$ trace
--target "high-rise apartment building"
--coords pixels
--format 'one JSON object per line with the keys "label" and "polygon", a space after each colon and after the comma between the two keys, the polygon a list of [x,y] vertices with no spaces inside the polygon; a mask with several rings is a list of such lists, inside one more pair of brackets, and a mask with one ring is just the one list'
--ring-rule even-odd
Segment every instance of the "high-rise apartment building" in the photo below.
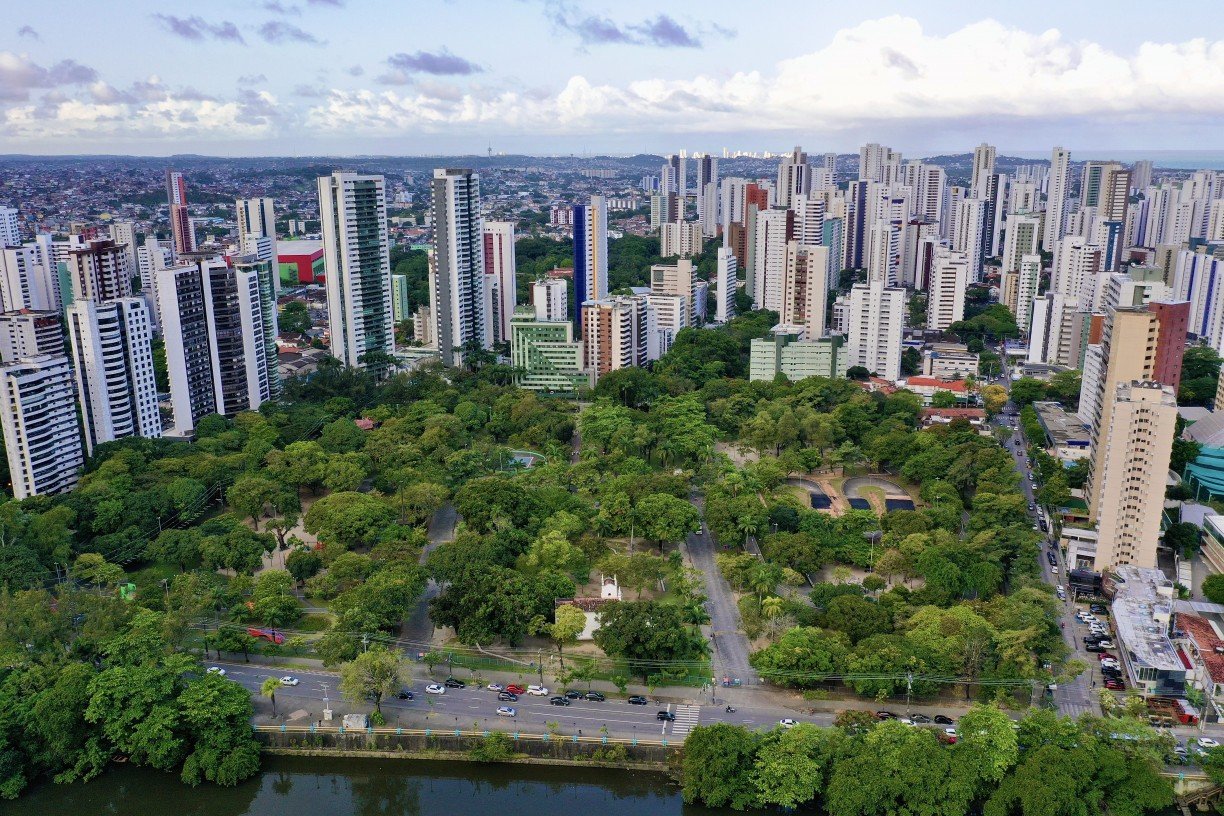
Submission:
{"label": "high-rise apartment building", "polygon": [[58,311],[24,311],[0,313],[0,362],[7,363],[23,358],[44,355],[60,356],[64,354],[64,337]]}
{"label": "high-rise apartment building", "polygon": [[963,253],[947,250],[937,250],[933,262],[928,290],[927,317],[927,329],[943,331],[964,318],[965,298],[969,275],[969,260]]}
{"label": "high-rise apartment building", "polygon": [[956,205],[954,230],[950,241],[952,249],[965,254],[969,264],[970,282],[977,282],[981,280],[983,265],[986,253],[988,201],[984,199],[965,198],[959,200]]}
{"label": "high-rise apartment building", "polygon": [[9,247],[21,246],[21,239],[19,227],[19,211],[15,208],[0,205],[0,250]]}
{"label": "high-rise apartment building", "polygon": [[790,155],[784,157],[779,165],[777,173],[777,206],[784,208],[791,207],[795,197],[808,195],[811,189],[811,169],[808,163],[808,156],[800,147],[796,146]]}
{"label": "high-rise apartment building", "polygon": [[750,271],[754,280],[753,295],[757,308],[782,311],[782,287],[785,268],[787,243],[793,238],[794,212],[787,209],[772,208],[756,213],[752,250],[753,266]]}
{"label": "high-rise apartment building", "polygon": [[572,323],[568,320],[538,320],[529,308],[524,307],[514,314],[511,321],[510,342],[511,364],[516,372],[516,385],[527,390],[550,392],[572,393],[589,382],[583,370],[583,344],[573,338]]}
{"label": "high-rise apartment building", "polygon": [[127,297],[132,294],[132,279],[136,270],[129,267],[129,255],[126,247],[108,239],[96,239],[69,249],[69,268],[74,300],[85,299],[104,301]]}
{"label": "high-rise apartment building", "polygon": [[536,321],[562,321],[567,319],[568,311],[567,286],[564,280],[556,278],[547,278],[533,283],[532,300]]}
{"label": "high-rise apartment building", "polygon": [[1021,255],[1017,277],[1017,298],[1014,311],[1019,329],[1027,334],[1031,325],[1032,311],[1032,304],[1037,295],[1040,282],[1041,262],[1041,256],[1037,254]]}
{"label": "high-rise apartment building", "polygon": [[515,239],[514,223],[489,221],[483,224],[486,312],[491,331],[490,343],[509,343],[510,321],[514,315],[517,298]]}
{"label": "high-rise apartment building", "polygon": [[989,190],[990,179],[995,173],[995,166],[997,150],[993,145],[982,143],[974,149],[970,190],[975,197],[984,199],[993,198]]}
{"label": "high-rise apartment building", "polygon": [[696,198],[698,222],[704,235],[711,237],[716,235],[719,222],[718,205],[718,159],[710,154],[704,154],[698,158]]}
{"label": "high-rise apartment building", "polygon": [[1019,269],[1020,260],[1023,256],[1039,254],[1039,240],[1041,220],[1039,215],[1031,213],[1013,213],[1008,217],[1003,254],[1002,271],[1015,271]]}
{"label": "high-rise apartment building", "polygon": [[703,237],[700,223],[686,221],[666,223],[661,226],[660,235],[660,257],[667,258],[675,257],[686,258],[701,254],[703,249]]}
{"label": "high-rise apartment building", "polygon": [[735,317],[735,295],[737,290],[738,258],[725,246],[717,249],[717,259],[715,271],[716,299],[715,319],[722,324]]}
{"label": "high-rise apartment building", "polygon": [[43,262],[39,248],[33,245],[0,248],[0,311],[58,311],[61,307],[59,283],[54,261]]}
{"label": "high-rise apartment building", "polygon": [[828,247],[806,245],[793,240],[787,243],[783,282],[782,305],[779,321],[784,325],[804,327],[806,338],[817,339],[825,335],[828,298]]}
{"label": "high-rise apartment building", "polygon": [[[588,205],[574,205],[574,235],[573,246],[575,309],[574,317],[575,329],[580,334],[584,332],[582,304],[589,300],[602,300],[608,297],[608,269],[607,204],[604,196],[593,195]],[[680,171],[683,172],[683,158],[678,158]]]}
{"label": "high-rise apartment building", "polygon": [[671,347],[680,331],[691,325],[693,311],[692,298],[681,294],[663,294],[653,292],[644,296],[647,310],[647,360],[659,360]]}
{"label": "high-rise apartment building", "polygon": [[881,279],[868,283],[855,284],[851,289],[849,307],[847,314],[848,334],[846,347],[848,367],[860,366],[891,382],[899,379],[906,306],[906,291],[902,288],[888,286]]}
{"label": "high-rise apartment building", "polygon": [[866,263],[869,281],[880,280],[891,286],[899,284],[902,255],[902,226],[883,219],[879,219],[870,224],[866,254]]}
{"label": "high-rise apartment building", "polygon": [[182,173],[168,168],[166,174],[166,183],[172,241],[171,249],[173,257],[196,251],[197,247],[195,232],[189,213],[185,179]]}
{"label": "high-rise apartment building", "polygon": [[[366,354],[391,355],[394,351],[394,339],[389,240],[386,218],[385,181],[383,177],[337,171],[317,179],[323,240],[331,355],[346,366],[366,367]],[[384,359],[376,357],[372,367],[380,375],[388,369]],[[436,231],[440,222],[435,201],[434,223]]]}
{"label": "high-rise apartment building", "polygon": [[66,314],[71,341],[73,365],[85,433],[86,448],[89,455],[101,443],[134,436],[154,438],[162,435],[152,348],[152,323],[149,309],[143,297],[128,297],[100,303],[87,299],[77,300],[68,307]]}
{"label": "high-rise apartment building", "polygon": [[1062,238],[1067,211],[1067,201],[1069,194],[1069,174],[1070,152],[1061,147],[1054,147],[1051,156],[1051,165],[1047,183],[1046,214],[1042,238],[1042,251],[1053,252],[1056,242]]}
{"label": "high-rise apartment building", "polygon": [[1110,407],[1097,441],[1098,451],[1094,451],[1095,517],[1099,525],[1094,569],[1101,571],[1123,564],[1155,569],[1157,544],[1160,537],[1165,485],[1177,420],[1177,405],[1173,389],[1156,382],[1132,380],[1118,383],[1109,392]]}
{"label": "high-rise apartment building", "polygon": [[[258,198],[237,199],[235,203],[237,220],[239,253],[245,255],[255,255],[259,260],[271,263],[274,269],[278,269],[278,249],[274,203],[271,197],[256,197]],[[279,274],[277,280],[277,288],[279,292]]]}
{"label": "high-rise apartment building", "polygon": [[397,326],[403,321],[411,319],[412,315],[409,303],[408,276],[392,273],[392,304],[393,320]]}
{"label": "high-rise apartment building", "polygon": [[197,421],[203,416],[218,412],[217,389],[214,372],[211,334],[206,303],[206,291],[198,263],[183,261],[155,272],[162,331],[167,340],[165,350],[172,405],[173,431],[177,436],[190,436]]}
{"label": "high-rise apartment building", "polygon": [[1080,298],[1084,295],[1093,292],[1095,276],[1103,272],[1101,248],[1080,236],[1068,236],[1057,242],[1050,290],[1056,291],[1068,298]]}
{"label": "high-rise apartment building", "polygon": [[0,365],[0,401],[5,407],[0,416],[14,499],[21,500],[32,496],[66,492],[75,486],[84,461],[71,366],[67,357],[62,355],[39,355]]}
{"label": "high-rise apartment building", "polygon": [[648,361],[648,311],[645,297],[618,296],[601,300],[588,301],[582,305],[584,323],[587,327],[582,338],[585,364],[593,384],[602,376],[610,371],[628,367],[643,367]]}

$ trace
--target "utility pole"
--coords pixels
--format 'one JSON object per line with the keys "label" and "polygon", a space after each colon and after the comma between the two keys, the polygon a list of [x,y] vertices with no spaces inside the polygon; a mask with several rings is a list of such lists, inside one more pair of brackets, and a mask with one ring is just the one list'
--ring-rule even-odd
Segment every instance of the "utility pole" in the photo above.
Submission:
{"label": "utility pole", "polygon": [[911,711],[910,712],[912,693],[913,676],[912,673],[907,671],[906,677],[907,687],[906,710],[907,717],[910,715]]}

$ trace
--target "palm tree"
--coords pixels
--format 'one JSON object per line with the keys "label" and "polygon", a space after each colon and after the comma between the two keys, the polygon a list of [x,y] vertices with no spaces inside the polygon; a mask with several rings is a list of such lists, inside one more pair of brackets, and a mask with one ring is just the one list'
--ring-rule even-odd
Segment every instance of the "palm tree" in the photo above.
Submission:
{"label": "palm tree", "polygon": [[260,695],[270,698],[272,705],[272,717],[276,718],[276,706],[275,693],[280,687],[280,683],[279,679],[272,677],[268,677],[262,683],[260,689]]}
{"label": "palm tree", "polygon": [[754,566],[749,575],[747,581],[748,587],[758,596],[758,610],[763,611],[764,594],[772,592],[781,579],[781,569],[777,565],[761,562]]}
{"label": "palm tree", "polygon": [[758,519],[753,514],[746,514],[738,518],[735,523],[737,530],[744,534],[744,546],[746,547],[749,537],[759,531],[760,523]]}
{"label": "palm tree", "polygon": [[771,596],[763,599],[761,606],[761,613],[766,619],[771,619],[781,614],[782,610],[783,599],[778,596]]}

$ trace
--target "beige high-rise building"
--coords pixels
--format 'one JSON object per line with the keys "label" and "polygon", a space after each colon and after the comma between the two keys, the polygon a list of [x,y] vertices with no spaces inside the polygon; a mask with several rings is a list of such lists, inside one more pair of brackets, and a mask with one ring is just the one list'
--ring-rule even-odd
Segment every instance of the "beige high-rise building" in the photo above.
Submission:
{"label": "beige high-rise building", "polygon": [[829,248],[822,246],[812,246],[793,241],[787,243],[785,271],[783,283],[783,299],[780,320],[782,324],[804,326],[808,339],[817,340],[825,334],[825,317],[828,299],[827,270]]}
{"label": "beige high-rise building", "polygon": [[1000,275],[1000,287],[999,302],[1011,311],[1015,315],[1019,316],[1017,312],[1019,289],[1019,272],[1003,271]]}
{"label": "beige high-rise building", "polygon": [[[1088,479],[1085,485],[1085,496],[1088,505],[1090,520],[1097,522],[1104,499],[1104,485],[1102,475],[1109,452],[1106,436],[1111,425],[1115,394],[1119,384],[1135,381],[1148,381],[1152,379],[1159,333],[1159,323],[1154,314],[1141,307],[1111,309],[1105,322],[1100,345],[1101,364],[1100,375],[1095,388],[1095,409],[1090,424],[1090,438],[1091,442]],[[1163,496],[1163,486],[1157,496]],[[1164,476],[1163,471],[1160,475],[1162,485]]]}
{"label": "beige high-rise building", "polygon": [[932,266],[928,291],[926,328],[933,330],[946,330],[954,323],[964,318],[965,298],[970,271],[970,261],[964,253],[937,248]]}
{"label": "beige high-rise building", "polygon": [[1165,484],[1177,419],[1177,405],[1172,387],[1148,381],[1120,382],[1111,393],[1112,410],[1100,441],[1102,450],[1097,460],[1096,480],[1101,486],[1097,515],[1099,525],[1095,567],[1098,571],[1127,564],[1145,568],[1156,568],[1156,548],[1160,536]]}
{"label": "beige high-rise building", "polygon": [[[676,295],[684,297],[691,306],[694,301],[694,278],[692,261],[688,259],[679,259],[675,265],[662,264],[652,265],[650,282],[651,294],[662,295]],[[693,323],[695,316],[695,308],[691,308],[689,318],[689,326]]]}

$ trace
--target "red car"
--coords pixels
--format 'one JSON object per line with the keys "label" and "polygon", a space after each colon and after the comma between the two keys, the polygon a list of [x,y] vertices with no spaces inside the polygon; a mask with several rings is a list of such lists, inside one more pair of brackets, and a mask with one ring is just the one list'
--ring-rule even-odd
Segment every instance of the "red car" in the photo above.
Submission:
{"label": "red car", "polygon": [[513,694],[520,695],[525,694],[525,688],[516,684],[511,684],[506,686],[505,691]]}
{"label": "red car", "polygon": [[1123,682],[1119,680],[1109,679],[1105,681],[1105,688],[1111,690],[1117,690],[1115,691],[1125,690],[1125,686]]}

